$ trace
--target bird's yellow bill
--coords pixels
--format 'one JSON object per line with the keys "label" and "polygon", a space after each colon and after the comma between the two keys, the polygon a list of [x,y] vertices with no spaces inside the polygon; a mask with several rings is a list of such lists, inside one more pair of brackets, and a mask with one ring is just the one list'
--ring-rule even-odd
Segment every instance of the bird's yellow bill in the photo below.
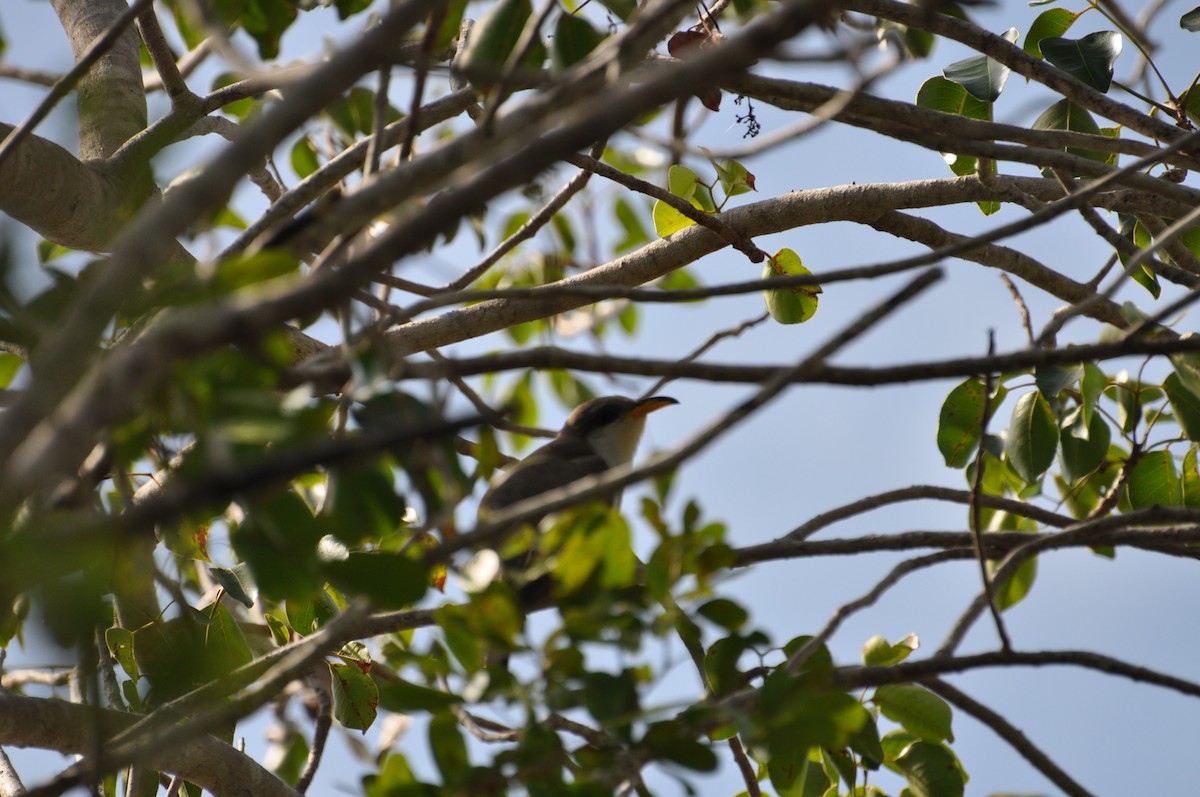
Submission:
{"label": "bird's yellow bill", "polygon": [[679,403],[676,399],[664,396],[653,396],[638,401],[636,406],[629,412],[629,416],[643,416],[661,408]]}

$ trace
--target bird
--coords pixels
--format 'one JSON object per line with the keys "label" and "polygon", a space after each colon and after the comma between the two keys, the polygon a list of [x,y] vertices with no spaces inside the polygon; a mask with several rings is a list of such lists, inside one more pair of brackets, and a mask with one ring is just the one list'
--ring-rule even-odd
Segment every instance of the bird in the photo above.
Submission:
{"label": "bird", "polygon": [[[484,520],[505,508],[555,489],[565,487],[580,479],[601,474],[631,462],[641,437],[648,414],[664,407],[680,403],[675,399],[664,395],[636,399],[620,396],[605,396],[586,401],[575,408],[553,440],[539,448],[498,477],[481,499],[479,515]],[[505,570],[511,573],[528,568],[532,555],[525,554],[505,561]],[[548,583],[543,580],[539,589],[522,589],[523,602],[543,593]],[[615,506],[619,501],[621,492],[618,488],[605,498]],[[526,521],[536,527],[541,518],[536,517]]]}

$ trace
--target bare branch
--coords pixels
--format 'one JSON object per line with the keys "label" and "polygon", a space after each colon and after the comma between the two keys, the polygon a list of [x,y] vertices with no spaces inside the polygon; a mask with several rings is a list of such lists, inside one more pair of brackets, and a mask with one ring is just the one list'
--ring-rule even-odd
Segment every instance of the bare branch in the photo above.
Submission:
{"label": "bare branch", "polygon": [[937,678],[923,680],[924,685],[984,724],[1006,741],[1033,766],[1071,797],[1094,797],[1057,765],[1019,730],[998,713],[978,702],[949,684]]}

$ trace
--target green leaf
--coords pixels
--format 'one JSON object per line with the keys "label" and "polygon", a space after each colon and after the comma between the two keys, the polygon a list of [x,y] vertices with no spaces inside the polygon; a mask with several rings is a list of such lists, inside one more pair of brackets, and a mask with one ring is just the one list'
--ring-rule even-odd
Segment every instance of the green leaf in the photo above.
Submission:
{"label": "green leaf", "polygon": [[612,253],[616,255],[636,248],[650,241],[649,235],[632,206],[623,198],[618,198],[614,205],[614,214],[617,221],[624,233],[622,237],[612,244]]}
{"label": "green leaf", "polygon": [[731,631],[738,631],[749,620],[749,615],[743,607],[732,600],[721,598],[716,598],[700,606],[697,610],[699,614],[714,623]]}
{"label": "green leaf", "polygon": [[1200,6],[1180,16],[1180,27],[1185,30],[1191,32],[1200,32]]}
{"label": "green leaf", "polygon": [[1069,482],[1074,483],[1095,471],[1105,461],[1111,441],[1111,431],[1105,419],[1099,413],[1093,413],[1089,423],[1081,429],[1086,432],[1086,437],[1078,435],[1075,428],[1064,429],[1060,439],[1064,476]]}
{"label": "green leaf", "polygon": [[[1067,98],[1054,104],[1040,115],[1033,123],[1032,128],[1038,130],[1064,130],[1101,136],[1100,128],[1088,112]],[[1101,162],[1107,162],[1108,153],[1067,147],[1065,150],[1078,156]]]}
{"label": "green leaf", "polygon": [[1040,40],[1040,48],[1045,59],[1055,66],[1102,93],[1108,91],[1112,81],[1114,64],[1122,49],[1122,37],[1116,31],[1099,31],[1087,35],[1080,39],[1069,39],[1058,37],[1048,37]]}
{"label": "green leaf", "polygon": [[376,719],[379,697],[378,690],[373,680],[359,665],[332,661],[329,665],[333,696],[333,716],[346,728],[366,732]]}
{"label": "green leaf", "polygon": [[956,758],[942,745],[919,741],[905,747],[904,752],[895,761],[895,767],[904,774],[908,782],[908,789],[914,797],[962,797],[965,792],[965,780]]}
{"label": "green leaf", "polygon": [[513,51],[532,12],[532,0],[497,0],[479,19],[473,28],[460,62],[461,71],[476,88],[484,90],[491,87],[501,76],[506,62]]}
{"label": "green leaf", "polygon": [[[1182,385],[1196,396],[1200,397],[1200,354],[1193,352],[1170,355],[1169,357],[1175,372],[1178,376]],[[1196,333],[1187,332],[1180,336],[1181,340],[1192,339]]]}
{"label": "green leaf", "polygon": [[[937,76],[929,79],[919,89],[916,100],[918,106],[971,119],[983,121],[992,121],[992,105],[973,96],[962,86],[943,77]],[[972,156],[963,156],[951,153],[942,153],[942,157],[947,162],[954,174],[961,176],[973,174],[976,168],[976,159]]]}
{"label": "green leaf", "polygon": [[1184,505],[1189,508],[1200,508],[1200,474],[1197,467],[1197,461],[1198,455],[1197,446],[1192,446],[1184,457],[1181,476]]}
{"label": "green leaf", "polygon": [[707,772],[717,769],[718,759],[710,746],[702,743],[685,733],[678,723],[673,721],[661,721],[650,724],[639,744],[653,753],[655,758],[670,761],[696,771]]}
{"label": "green leaf", "polygon": [[951,725],[952,713],[947,703],[940,697],[921,687],[908,684],[898,684],[878,687],[872,699],[885,716],[901,725],[911,733],[926,741],[936,743],[954,740]]}
{"label": "green leaf", "polygon": [[[660,200],[655,200],[652,211],[652,217],[656,233],[661,238],[665,238],[676,232],[696,223],[671,206]],[[699,205],[695,200],[690,201],[699,210]]]}
{"label": "green leaf", "polygon": [[670,193],[682,199],[692,199],[699,185],[699,177],[694,171],[687,167],[679,164],[673,164],[668,171],[668,189]]}
{"label": "green leaf", "polygon": [[984,382],[977,378],[969,378],[954,388],[944,401],[940,413],[937,437],[937,444],[947,466],[953,468],[964,468],[970,460],[978,446],[983,414]]}
{"label": "green leaf", "polygon": [[1174,459],[1167,450],[1156,450],[1145,453],[1134,466],[1128,478],[1127,487],[1129,502],[1133,510],[1157,506],[1176,507],[1183,505],[1182,485],[1175,469]]}
{"label": "green leaf", "polygon": [[919,642],[916,634],[910,634],[894,644],[888,642],[885,637],[878,635],[869,638],[863,646],[862,653],[862,659],[865,666],[889,666],[904,660],[919,647]]}
{"label": "green leaf", "polygon": [[321,511],[322,517],[328,519],[336,537],[351,547],[357,547],[368,541],[377,541],[403,527],[406,508],[404,499],[396,494],[393,471],[387,458],[377,457],[357,460],[331,467],[326,483],[326,497]]}
{"label": "green leaf", "polygon": [[557,71],[562,71],[586,58],[606,37],[600,33],[585,19],[581,16],[563,12],[559,16],[555,29],[551,50],[552,65]]}
{"label": "green leaf", "polygon": [[235,551],[249,565],[262,595],[272,599],[306,599],[320,588],[311,567],[315,562],[316,544],[324,532],[301,497],[290,490],[281,490],[272,497],[247,508],[246,519],[233,531],[232,540]]}
{"label": "green leaf", "polygon": [[1186,437],[1194,442],[1200,442],[1200,397],[1187,388],[1177,373],[1170,373],[1164,382],[1164,388],[1178,424]]}
{"label": "green leaf", "polygon": [[278,57],[282,35],[297,17],[297,11],[294,5],[286,0],[246,0],[246,4],[241,16],[242,27],[257,41],[259,54],[265,61]]}
{"label": "green leaf", "polygon": [[336,0],[335,4],[338,14],[339,20],[344,20],[367,9],[373,0]]}
{"label": "green leaf", "polygon": [[1039,390],[1022,395],[1014,409],[1009,429],[1006,451],[1007,459],[1018,475],[1027,482],[1034,483],[1053,463],[1059,436],[1058,427],[1048,402]]}
{"label": "green leaf", "polygon": [[[943,77],[962,86],[976,99],[989,103],[994,102],[1001,94],[1011,70],[1007,67],[986,56],[977,56],[958,61],[946,67],[943,71]],[[1003,38],[1015,43],[1018,34],[1015,28],[1011,28],[1003,34]]]}
{"label": "green leaf", "polygon": [[253,590],[253,579],[248,567],[243,563],[239,563],[231,569],[209,566],[209,572],[230,597],[240,602],[248,608],[252,607],[254,602],[250,595]]}
{"label": "green leaf", "polygon": [[437,712],[462,702],[462,698],[457,695],[417,684],[402,679],[392,680],[375,679],[379,694],[379,704],[385,709],[392,712],[407,714],[418,711]]}
{"label": "green leaf", "polygon": [[439,27],[433,48],[436,53],[447,49],[455,41],[459,34],[468,0],[446,0],[445,5],[446,11]]}
{"label": "green leaf", "polygon": [[8,352],[0,352],[0,389],[7,388],[11,383],[16,374],[25,361],[19,356]]}
{"label": "green leaf", "polygon": [[996,584],[995,595],[997,608],[1003,611],[1015,605],[1025,598],[1031,589],[1035,580],[1037,572],[1037,556],[1028,559],[1021,563],[1011,577],[1002,583]]}
{"label": "green leaf", "polygon": [[379,551],[353,552],[346,559],[324,562],[322,572],[337,589],[348,595],[361,594],[367,596],[378,609],[398,609],[410,606],[424,595],[429,585],[428,574],[423,566],[414,558],[405,553],[393,553]]}
{"label": "green leaf", "polygon": [[111,655],[134,683],[140,679],[140,673],[134,653],[134,634],[127,629],[117,626],[105,629],[105,641]]}
{"label": "green leaf", "polygon": [[[810,319],[818,309],[819,295],[822,291],[819,285],[813,284],[788,288],[764,289],[763,295],[767,310],[774,320],[782,324],[791,324],[802,323]],[[768,256],[762,275],[764,280],[777,276],[807,275],[812,273],[803,264],[798,254],[788,248],[783,248],[773,256]]]}
{"label": "green leaf", "polygon": [[1091,418],[1104,389],[1107,385],[1107,377],[1100,368],[1093,363],[1089,362],[1084,364],[1084,372],[1080,383],[1081,399],[1081,411],[1085,427],[1090,428]]}
{"label": "green leaf", "polygon": [[600,4],[609,11],[613,13],[623,21],[628,21],[629,19],[637,9],[637,0],[600,0]]}
{"label": "green leaf", "polygon": [[1056,397],[1062,389],[1072,384],[1082,376],[1083,371],[1081,366],[1068,367],[1052,366],[1040,366],[1035,371],[1035,381],[1039,390],[1046,396],[1050,398]]}
{"label": "green leaf", "polygon": [[1039,59],[1044,58],[1039,44],[1043,39],[1062,37],[1078,18],[1079,14],[1063,8],[1055,8],[1042,12],[1031,25],[1022,49],[1032,56]]}
{"label": "green leaf", "polygon": [[290,161],[293,171],[302,179],[307,177],[319,169],[320,164],[315,147],[307,136],[301,136],[293,146],[290,153]]}

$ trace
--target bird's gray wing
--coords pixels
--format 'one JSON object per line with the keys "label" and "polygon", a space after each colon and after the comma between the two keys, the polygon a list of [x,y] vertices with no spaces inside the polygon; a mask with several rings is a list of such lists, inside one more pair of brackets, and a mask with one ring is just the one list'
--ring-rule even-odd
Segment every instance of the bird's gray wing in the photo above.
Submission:
{"label": "bird's gray wing", "polygon": [[555,452],[547,452],[552,443],[522,461],[500,479],[484,496],[480,506],[481,514],[500,510],[545,492],[567,486],[577,480],[602,473],[608,468],[601,457],[589,451],[571,452],[575,456],[562,456]]}

